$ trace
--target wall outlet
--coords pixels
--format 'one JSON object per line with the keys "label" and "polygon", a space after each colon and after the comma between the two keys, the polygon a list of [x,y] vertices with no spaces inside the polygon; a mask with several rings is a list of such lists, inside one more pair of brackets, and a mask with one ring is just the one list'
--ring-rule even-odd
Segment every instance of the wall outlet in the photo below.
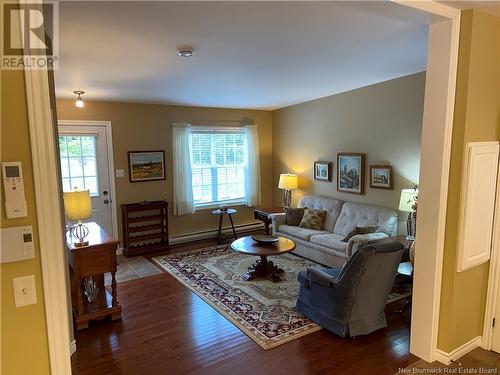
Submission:
{"label": "wall outlet", "polygon": [[20,307],[37,303],[36,291],[35,284],[35,279],[33,275],[26,276],[13,279],[13,284],[15,303],[15,307]]}
{"label": "wall outlet", "polygon": [[118,177],[124,177],[124,169],[117,169],[115,172],[115,176]]}

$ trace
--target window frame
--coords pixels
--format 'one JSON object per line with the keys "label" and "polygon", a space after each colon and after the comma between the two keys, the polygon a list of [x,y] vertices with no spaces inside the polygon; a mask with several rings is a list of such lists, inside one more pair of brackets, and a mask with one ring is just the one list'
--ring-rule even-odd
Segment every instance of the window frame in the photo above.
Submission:
{"label": "window frame", "polygon": [[[245,140],[244,171],[244,178],[246,179],[247,158],[246,141],[247,143],[245,129],[241,127],[229,126],[191,126],[190,145],[190,157],[192,157],[192,134],[241,134],[245,135]],[[246,205],[247,200],[245,188],[244,191],[244,196],[240,198],[220,200],[207,202],[193,202],[194,209],[196,211],[214,208],[218,208],[221,204],[225,204],[233,206],[242,206]],[[217,188],[218,185],[212,181],[212,189]],[[191,168],[194,169],[192,159],[191,161]],[[212,169],[218,169],[215,167],[206,167]],[[247,184],[245,180],[243,184]],[[193,187],[192,182],[191,185]]]}

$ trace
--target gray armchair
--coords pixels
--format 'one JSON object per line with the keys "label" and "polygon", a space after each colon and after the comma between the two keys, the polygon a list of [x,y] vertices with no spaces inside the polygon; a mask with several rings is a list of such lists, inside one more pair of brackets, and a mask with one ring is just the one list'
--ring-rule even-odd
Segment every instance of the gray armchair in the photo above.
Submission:
{"label": "gray armchair", "polygon": [[326,329],[343,337],[368,334],[376,330],[387,326],[384,310],[387,300],[395,280],[397,271],[403,252],[403,246],[398,242],[387,242],[389,243],[367,245],[357,251],[342,268],[323,269],[311,268],[299,273],[300,290],[297,302],[297,310]]}

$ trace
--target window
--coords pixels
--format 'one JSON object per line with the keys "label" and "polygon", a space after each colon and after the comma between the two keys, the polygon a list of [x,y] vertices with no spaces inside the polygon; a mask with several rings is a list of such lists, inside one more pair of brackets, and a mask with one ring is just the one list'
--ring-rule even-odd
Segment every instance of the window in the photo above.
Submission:
{"label": "window", "polygon": [[191,157],[193,198],[195,206],[205,206],[225,202],[237,203],[245,201],[245,174],[246,136],[242,131],[226,130],[215,130],[193,130],[191,136]]}
{"label": "window", "polygon": [[97,165],[96,156],[96,137],[91,135],[87,136],[71,135],[59,136],[59,141],[63,190],[65,192],[70,191],[76,188],[83,189],[89,189],[92,196],[98,195]]}

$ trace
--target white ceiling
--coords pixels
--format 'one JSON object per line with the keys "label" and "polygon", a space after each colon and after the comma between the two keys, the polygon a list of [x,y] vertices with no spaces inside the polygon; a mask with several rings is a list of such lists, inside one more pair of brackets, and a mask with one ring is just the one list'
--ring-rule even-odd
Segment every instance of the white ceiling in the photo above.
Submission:
{"label": "white ceiling", "polygon": [[[92,100],[130,101],[217,107],[274,109],[346,91],[425,70],[426,63],[428,14],[390,2],[202,2],[60,2],[60,67],[56,74],[56,88],[58,97],[74,97],[73,90],[86,90],[85,99]],[[187,59],[177,56],[176,48],[183,45],[192,45],[196,51],[194,57]]]}

